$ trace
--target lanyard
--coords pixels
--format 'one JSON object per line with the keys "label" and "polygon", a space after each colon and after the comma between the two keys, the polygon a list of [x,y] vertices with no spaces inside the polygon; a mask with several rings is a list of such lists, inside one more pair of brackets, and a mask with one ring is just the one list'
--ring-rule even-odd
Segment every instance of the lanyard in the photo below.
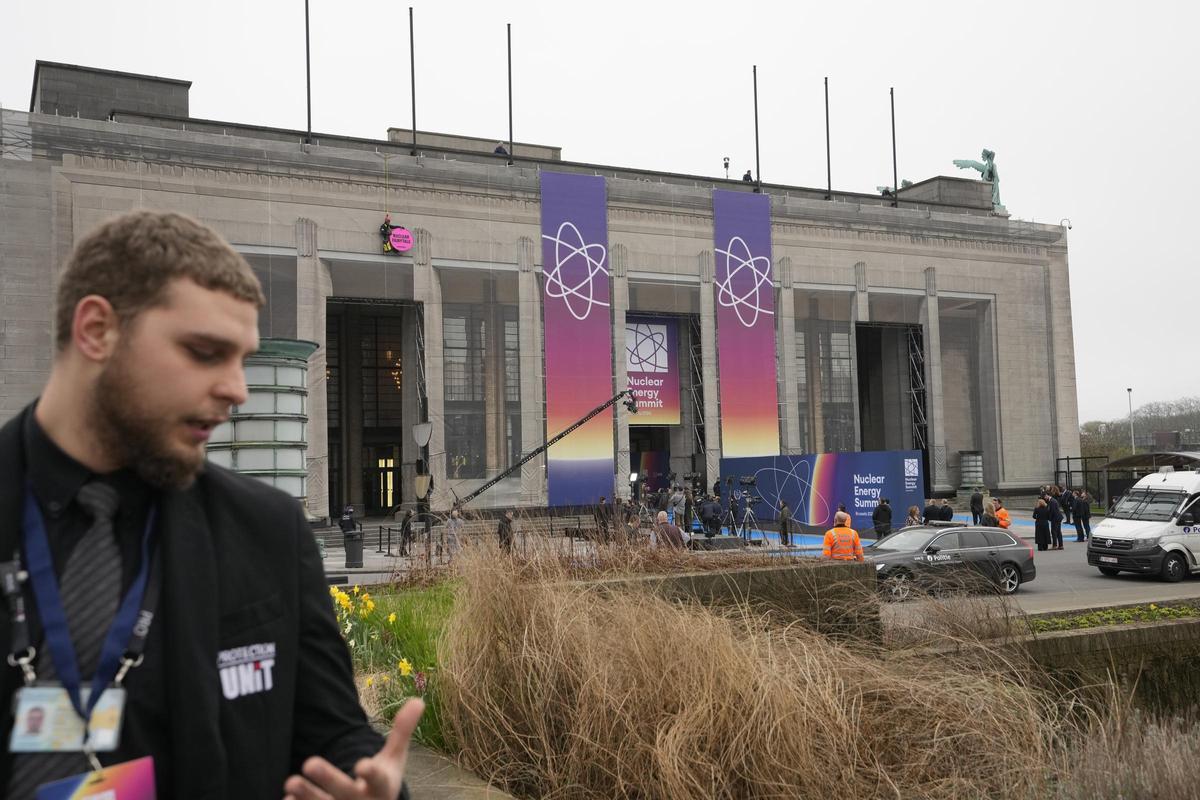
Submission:
{"label": "lanyard", "polygon": [[[156,552],[153,571],[150,552],[156,515],[154,507],[148,515],[141,546],[141,566],[129,590],[121,602],[102,647],[99,662],[86,708],[80,699],[82,679],[61,601],[43,518],[31,488],[27,484],[23,518],[23,538],[30,579],[53,664],[76,712],[86,723],[104,691],[114,679],[118,685],[129,669],[140,664],[161,585]],[[20,641],[29,642],[23,614],[18,635],[16,612],[14,608],[14,645]],[[31,647],[24,650],[32,658]]]}

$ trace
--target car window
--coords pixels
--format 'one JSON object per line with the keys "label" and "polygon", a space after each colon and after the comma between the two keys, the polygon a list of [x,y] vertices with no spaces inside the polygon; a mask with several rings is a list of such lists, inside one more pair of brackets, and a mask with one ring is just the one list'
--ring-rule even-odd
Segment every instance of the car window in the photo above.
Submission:
{"label": "car window", "polygon": [[1015,542],[1010,535],[1000,531],[987,531],[983,533],[992,547],[1002,547],[1014,545]]}
{"label": "car window", "polygon": [[937,547],[941,550],[959,549],[959,532],[951,532],[939,536],[929,544]]}
{"label": "car window", "polygon": [[917,551],[922,550],[935,532],[925,528],[909,528],[896,533],[882,539],[872,548],[873,552],[896,551],[894,552]]}
{"label": "car window", "polygon": [[960,532],[960,546],[963,548],[985,548],[989,546],[987,539],[984,532],[976,530],[965,530]]}
{"label": "car window", "polygon": [[1184,513],[1191,513],[1194,519],[1200,517],[1200,494],[1191,496],[1180,510],[1178,524],[1182,524],[1182,518]]}

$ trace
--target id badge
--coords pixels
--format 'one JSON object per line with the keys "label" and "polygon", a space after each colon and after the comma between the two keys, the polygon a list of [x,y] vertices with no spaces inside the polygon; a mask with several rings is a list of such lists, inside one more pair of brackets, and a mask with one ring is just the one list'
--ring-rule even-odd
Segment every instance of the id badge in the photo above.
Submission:
{"label": "id badge", "polygon": [[[14,696],[14,723],[9,742],[9,751],[15,753],[78,752],[83,750],[84,724],[72,705],[67,691],[60,685],[37,685],[18,689]],[[92,713],[88,728],[88,741],[90,749],[95,752],[111,752],[118,747],[126,698],[125,689],[118,687],[110,687],[104,691]],[[81,701],[86,706],[91,690],[85,686],[81,691]]]}
{"label": "id badge", "polygon": [[156,795],[153,757],[144,757],[135,760],[105,767],[101,770],[78,775],[43,785],[36,790],[36,800],[77,800],[81,798],[92,800],[155,800]]}

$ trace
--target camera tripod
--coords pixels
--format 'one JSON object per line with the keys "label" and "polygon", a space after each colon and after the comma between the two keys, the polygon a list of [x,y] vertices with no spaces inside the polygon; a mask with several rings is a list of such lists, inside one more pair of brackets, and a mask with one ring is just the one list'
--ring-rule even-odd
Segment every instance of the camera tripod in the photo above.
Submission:
{"label": "camera tripod", "polygon": [[734,517],[733,513],[727,506],[722,512],[719,522],[718,529],[718,533],[728,527],[729,536],[736,535],[737,531],[737,521]]}
{"label": "camera tripod", "polygon": [[657,511],[653,509],[643,500],[639,500],[637,510],[637,514],[640,524],[644,527],[651,527],[655,524]]}
{"label": "camera tripod", "polygon": [[753,509],[753,503],[749,502],[745,502],[742,516],[740,532],[743,539],[749,542],[754,531],[759,529],[759,524]]}

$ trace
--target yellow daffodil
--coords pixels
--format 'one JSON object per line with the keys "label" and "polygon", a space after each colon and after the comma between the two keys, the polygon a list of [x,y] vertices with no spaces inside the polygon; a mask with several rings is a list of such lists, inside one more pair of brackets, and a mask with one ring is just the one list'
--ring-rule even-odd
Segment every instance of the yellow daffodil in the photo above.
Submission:
{"label": "yellow daffodil", "polygon": [[412,675],[413,669],[410,661],[407,658],[398,660],[398,670],[402,676],[406,677]]}
{"label": "yellow daffodil", "polygon": [[389,624],[395,624],[397,617],[395,612],[391,612],[388,617],[387,620]]}
{"label": "yellow daffodil", "polygon": [[352,589],[353,594],[357,596],[360,592],[360,588],[359,585],[354,585]]}
{"label": "yellow daffodil", "polygon": [[370,600],[370,594],[366,592],[363,592],[360,599],[365,602]]}
{"label": "yellow daffodil", "polygon": [[373,612],[377,604],[372,600],[366,600],[366,604],[368,612]]}
{"label": "yellow daffodil", "polygon": [[1157,610],[1158,606],[1156,604],[1152,603],[1151,603],[1149,607],[1152,610]]}
{"label": "yellow daffodil", "polygon": [[365,684],[368,688],[369,687],[373,686],[374,682],[374,678],[373,677],[369,677],[367,678],[366,679]]}
{"label": "yellow daffodil", "polygon": [[337,597],[339,591],[336,586],[329,586],[329,592],[332,597]]}
{"label": "yellow daffodil", "polygon": [[381,676],[381,682],[386,683],[390,681],[390,676],[386,673]]}

